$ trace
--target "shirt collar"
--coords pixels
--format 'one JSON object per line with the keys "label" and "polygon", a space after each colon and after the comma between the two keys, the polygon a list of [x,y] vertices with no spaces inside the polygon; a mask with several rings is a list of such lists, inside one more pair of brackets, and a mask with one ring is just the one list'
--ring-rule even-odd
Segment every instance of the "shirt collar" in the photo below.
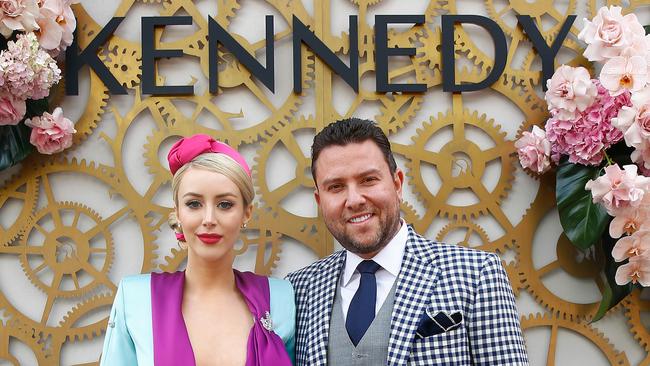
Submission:
{"label": "shirt collar", "polygon": [[[385,247],[380,250],[372,259],[384,269],[396,278],[399,274],[408,236],[408,229],[404,220],[400,220],[401,226],[397,233]],[[356,254],[346,250],[346,260],[344,270],[342,276],[342,286],[347,286],[356,270],[358,264],[365,259]]]}

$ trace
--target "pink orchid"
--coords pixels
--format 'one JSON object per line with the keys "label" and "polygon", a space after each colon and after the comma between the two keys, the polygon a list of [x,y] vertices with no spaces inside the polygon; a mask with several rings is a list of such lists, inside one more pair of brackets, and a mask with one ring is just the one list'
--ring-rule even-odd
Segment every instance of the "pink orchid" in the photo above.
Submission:
{"label": "pink orchid", "polygon": [[648,63],[645,57],[639,56],[633,56],[629,57],[621,56],[617,56],[606,62],[601,71],[599,79],[602,85],[609,90],[613,96],[619,95],[627,90],[633,91],[637,91],[645,87],[648,80]]}
{"label": "pink orchid", "polygon": [[629,259],[630,262],[618,268],[615,276],[615,280],[618,285],[625,285],[630,282],[635,284],[638,283],[645,287],[650,286],[650,259],[643,256],[636,256]]}
{"label": "pink orchid", "polygon": [[599,9],[597,14],[592,21],[585,19],[585,26],[577,37],[588,44],[583,55],[590,61],[601,61],[613,58],[621,55],[628,47],[633,47],[638,38],[644,37],[645,33],[643,27],[639,22],[635,14],[622,15],[622,8],[618,6],[603,7]]}
{"label": "pink orchid", "polygon": [[63,112],[61,108],[57,107],[52,114],[46,112],[40,117],[35,117],[24,122],[27,126],[32,127],[30,141],[37,149],[41,154],[51,154],[60,152],[71,146],[72,142],[72,136],[76,131],[72,122],[63,116]]}
{"label": "pink orchid", "polygon": [[583,111],[593,103],[598,93],[597,87],[592,81],[589,72],[583,67],[573,67],[566,65],[562,65],[556,70],[551,79],[547,80],[547,89],[545,97],[548,104],[548,108],[555,117],[562,120],[570,120],[575,118],[578,112]]}
{"label": "pink orchid", "polygon": [[65,50],[73,42],[73,33],[76,27],[76,20],[70,6],[70,0],[43,0],[41,5],[40,12],[37,22],[40,27],[39,38],[39,42],[42,48],[49,51],[55,56],[61,51]]}
{"label": "pink orchid", "polygon": [[642,201],[650,183],[650,178],[645,177],[637,174],[637,166],[632,164],[623,166],[624,170],[621,170],[618,165],[614,164],[605,168],[605,174],[599,177],[595,180],[589,180],[586,184],[585,189],[591,190],[593,198],[593,202],[602,204],[610,215],[615,216],[618,211],[631,206],[636,208]]}
{"label": "pink orchid", "polygon": [[[609,235],[613,238],[619,238],[624,234],[631,235],[640,230],[650,228],[650,213],[647,208],[643,207],[646,203],[642,203],[639,207],[630,207],[619,210],[611,222],[609,228]],[[644,201],[648,201],[647,199],[650,195],[644,195]]]}
{"label": "pink orchid", "polygon": [[545,131],[537,126],[533,126],[532,132],[525,131],[520,139],[516,141],[514,145],[517,150],[520,162],[522,166],[540,174],[545,172],[549,169],[551,164],[550,160],[551,148],[551,143],[546,137]]}
{"label": "pink orchid", "polygon": [[619,112],[617,117],[612,119],[612,124],[619,129],[624,132],[624,138],[627,146],[639,147],[650,140],[650,86],[643,89],[632,94],[631,100],[632,106],[623,106]]}
{"label": "pink orchid", "polygon": [[648,250],[650,250],[650,230],[643,230],[641,231],[637,231],[633,234],[619,239],[612,250],[612,256],[617,263],[631,257],[640,256],[645,256],[650,253]]}

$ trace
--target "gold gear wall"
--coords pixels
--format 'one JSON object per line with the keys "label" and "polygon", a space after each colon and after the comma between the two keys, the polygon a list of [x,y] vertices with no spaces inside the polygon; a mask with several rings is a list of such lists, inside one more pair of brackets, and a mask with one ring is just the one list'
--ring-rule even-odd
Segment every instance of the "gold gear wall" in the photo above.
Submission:
{"label": "gold gear wall", "polygon": [[[403,216],[419,231],[439,241],[456,239],[460,244],[515,257],[505,265],[516,295],[528,292],[548,312],[522,316],[522,329],[549,328],[551,333],[547,364],[553,365],[558,332],[561,328],[596,345],[612,365],[628,365],[628,358],[589,322],[597,307],[597,301],[585,304],[569,301],[555,294],[544,278],[557,272],[602,286],[597,270],[600,254],[580,259],[563,236],[552,240],[547,249],[556,252],[556,260],[541,265],[533,260],[534,238],[544,217],[554,210],[554,177],[525,173],[539,181],[539,189],[520,219],[512,220],[505,212],[504,203],[517,185],[518,164],[513,141],[533,125],[543,125],[547,115],[541,92],[539,62],[520,28],[512,26],[516,14],[532,15],[547,40],[553,39],[567,14],[575,14],[577,1],[536,0],[484,1],[482,10],[499,24],[509,39],[508,65],[499,81],[480,94],[515,108],[522,117],[515,121],[496,120],[471,107],[465,94],[449,95],[439,113],[419,119],[427,94],[441,91],[441,75],[439,15],[459,13],[462,4],[459,0],[428,1],[423,9],[427,24],[400,31],[389,30],[389,46],[416,47],[417,54],[389,71],[389,82],[427,84],[426,94],[378,94],[362,86],[345,110],[335,109],[336,76],[303,46],[302,95],[289,93],[283,101],[274,103],[233,56],[219,49],[220,93],[178,97],[143,96],[139,93],[141,45],[114,35],[100,52],[100,58],[129,91],[130,107],[122,111],[112,105],[107,89],[91,71],[89,99],[75,125],[74,151],[85,144],[102,144],[110,151],[112,164],[73,159],[68,156],[32,156],[0,188],[0,216],[17,212],[11,221],[0,224],[0,258],[17,262],[16,273],[45,297],[43,309],[36,314],[7,295],[7,288],[0,288],[0,361],[19,364],[10,344],[18,341],[31,349],[38,364],[60,365],[62,348],[103,335],[118,280],[109,277],[114,260],[120,257],[117,222],[129,222],[142,257],[132,266],[141,272],[182,268],[187,253],[180,249],[159,252],[157,242],[170,233],[162,230],[171,208],[154,199],[170,181],[169,171],[159,160],[161,145],[180,136],[204,132],[240,148],[255,150],[253,168],[257,197],[253,221],[243,233],[237,253],[255,256],[255,272],[269,275],[283,259],[282,243],[288,239],[302,244],[320,258],[334,251],[334,241],[318,215],[306,216],[290,210],[283,201],[297,191],[314,189],[309,175],[310,159],[300,142],[333,120],[356,115],[363,104],[374,104],[379,112],[373,117],[392,140],[414,198],[402,204]],[[205,79],[208,71],[207,19],[193,0],[122,0],[113,16],[129,17],[134,6],[143,6],[154,15],[190,14],[197,29],[193,34],[166,42],[158,31],[156,48],[181,48],[188,58],[197,61]],[[331,30],[332,9],[330,1],[315,1],[311,14],[298,0],[268,0],[265,4],[276,12],[275,23],[286,22],[286,31],[276,32],[276,43],[291,39],[291,15],[296,15],[342,57],[350,57],[347,33],[335,35]],[[483,80],[493,63],[466,31],[456,29],[457,82]],[[354,0],[349,3],[359,15],[360,78],[373,78],[375,71],[373,26],[367,21],[381,0]],[[111,212],[83,200],[58,199],[57,176],[71,176],[98,184],[114,204]],[[146,188],[138,189],[127,173],[124,145],[132,140],[133,125],[144,119],[152,122],[141,147],[145,170],[152,177]],[[641,322],[650,305],[636,292],[613,311],[624,311],[630,333],[647,354],[650,332]],[[213,103],[222,95],[235,95],[243,90],[254,97],[264,116],[251,116],[247,110],[231,110]],[[80,5],[74,6],[80,47],[85,48],[101,28]],[[212,1],[215,19],[226,29],[248,3],[235,0]],[[563,49],[571,56],[562,62],[587,65],[576,37],[578,30],[574,25]],[[274,172],[267,162],[281,148],[294,160],[290,171]],[[114,134],[102,133],[95,139],[89,139],[108,111],[115,119]],[[264,41],[250,43],[243,36],[233,35],[249,52],[264,51]],[[650,1],[631,1],[625,12],[647,11]],[[297,113],[308,98],[314,98],[314,108],[309,118]],[[276,173],[287,177],[284,183],[274,188],[267,178]],[[473,204],[461,204],[452,197],[458,193],[473,196]],[[432,171],[441,180],[436,190],[426,183]],[[591,17],[603,2],[589,1],[586,14]],[[498,176],[495,185],[484,180],[488,168]],[[474,140],[477,133],[485,136],[491,145],[486,148]],[[219,123],[210,126],[196,122],[207,115]],[[498,234],[484,226],[487,219],[501,227]],[[502,126],[517,124],[516,134],[508,136]],[[180,105],[190,106],[191,113],[183,113]],[[517,53],[525,55],[520,63],[515,61]],[[641,363],[650,364],[650,356]]]}

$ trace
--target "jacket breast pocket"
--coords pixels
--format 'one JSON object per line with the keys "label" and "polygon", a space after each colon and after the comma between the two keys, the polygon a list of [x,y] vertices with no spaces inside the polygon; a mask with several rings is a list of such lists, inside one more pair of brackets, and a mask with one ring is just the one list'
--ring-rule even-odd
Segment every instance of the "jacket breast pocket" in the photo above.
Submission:
{"label": "jacket breast pocket", "polygon": [[415,338],[412,344],[408,365],[453,365],[455,366],[470,365],[470,354],[467,330],[463,325],[443,333],[437,334],[422,338]]}

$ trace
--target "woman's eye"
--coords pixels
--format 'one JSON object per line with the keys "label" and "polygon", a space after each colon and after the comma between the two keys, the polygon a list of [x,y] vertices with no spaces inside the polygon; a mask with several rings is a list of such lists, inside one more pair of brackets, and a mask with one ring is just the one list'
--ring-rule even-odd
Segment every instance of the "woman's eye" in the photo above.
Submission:
{"label": "woman's eye", "polygon": [[190,201],[186,202],[186,206],[189,208],[193,209],[198,208],[201,206],[200,202],[195,200]]}
{"label": "woman's eye", "polygon": [[227,209],[231,208],[234,204],[232,202],[226,201],[222,201],[217,204],[217,207],[221,209]]}

